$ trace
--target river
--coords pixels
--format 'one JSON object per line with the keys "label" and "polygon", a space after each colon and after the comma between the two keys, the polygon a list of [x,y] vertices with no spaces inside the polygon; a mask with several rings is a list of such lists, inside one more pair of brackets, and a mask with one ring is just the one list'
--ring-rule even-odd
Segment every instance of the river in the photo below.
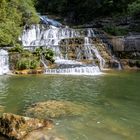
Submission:
{"label": "river", "polygon": [[90,107],[89,111],[81,116],[59,118],[54,120],[56,125],[52,131],[63,137],[68,140],[138,140],[140,136],[140,72],[124,72],[120,71],[118,72],[111,72],[107,74],[100,75],[94,76],[84,76],[50,75],[43,75],[13,76],[0,76],[0,112],[10,112],[18,114],[23,115],[27,107],[33,103],[45,101],[50,100],[65,100],[80,104],[86,105]]}

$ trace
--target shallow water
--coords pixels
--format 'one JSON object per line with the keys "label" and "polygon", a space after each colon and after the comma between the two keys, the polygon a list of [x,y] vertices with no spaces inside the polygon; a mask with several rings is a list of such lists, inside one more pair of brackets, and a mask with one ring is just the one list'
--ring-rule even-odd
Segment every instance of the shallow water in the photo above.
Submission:
{"label": "shallow water", "polygon": [[23,115],[25,111],[28,106],[29,106],[33,103],[45,101],[53,99],[56,100],[65,100],[89,106],[89,110],[81,116],[59,118],[54,120],[56,125],[51,132],[67,140],[138,140],[140,136],[140,77],[140,73],[136,72],[131,73],[127,72],[114,72],[109,74],[94,76],[79,76],[45,75],[19,76],[0,76],[0,112],[10,112]]}

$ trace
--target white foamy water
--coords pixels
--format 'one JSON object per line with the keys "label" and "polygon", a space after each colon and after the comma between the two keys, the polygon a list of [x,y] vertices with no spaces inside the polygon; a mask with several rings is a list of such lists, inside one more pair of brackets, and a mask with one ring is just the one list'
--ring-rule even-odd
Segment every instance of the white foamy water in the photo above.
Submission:
{"label": "white foamy water", "polygon": [[84,67],[79,67],[71,68],[57,69],[46,69],[46,72],[44,73],[49,74],[61,74],[68,75],[66,74],[73,75],[98,75],[102,74],[100,71],[99,67],[98,66],[94,66],[90,67],[91,66],[88,66]]}
{"label": "white foamy water", "polygon": [[4,50],[0,50],[0,75],[3,75],[8,73],[9,71],[9,59],[8,52]]}
{"label": "white foamy water", "polygon": [[[55,55],[54,60],[55,58],[55,62],[58,66],[58,68],[56,69],[48,69],[47,65],[42,61],[46,69],[46,74],[79,74],[92,75],[96,75],[101,73],[100,70],[101,69],[103,68],[105,62],[103,58],[100,55],[100,54],[95,46],[90,42],[90,38],[95,37],[94,30],[90,28],[84,30],[85,33],[81,33],[80,30],[78,30],[67,27],[61,28],[63,27],[55,27],[51,25],[47,27],[44,27],[40,25],[33,25],[29,28],[25,28],[22,35],[20,39],[25,47],[30,49],[31,48],[35,49],[37,47],[42,46],[53,50]],[[83,48],[75,48],[76,58],[75,60],[70,60],[67,55],[68,55],[68,52],[69,48],[66,44],[65,52],[62,52],[62,50],[60,47],[61,43],[60,45],[61,40],[65,39],[69,39],[71,38],[83,38],[84,40]],[[79,62],[82,58],[84,54],[86,60],[93,60],[94,62],[95,57],[99,60],[100,68],[94,64],[92,67],[87,65],[87,66],[81,62]],[[73,68],[69,68],[69,65],[73,65],[75,67]],[[62,66],[63,64],[63,68],[59,68],[60,63]],[[65,53],[65,57],[64,55]]]}

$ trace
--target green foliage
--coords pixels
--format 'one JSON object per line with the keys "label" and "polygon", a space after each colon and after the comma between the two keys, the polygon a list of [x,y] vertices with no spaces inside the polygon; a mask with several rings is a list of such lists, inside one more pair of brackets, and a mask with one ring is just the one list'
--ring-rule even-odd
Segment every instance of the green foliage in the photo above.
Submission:
{"label": "green foliage", "polygon": [[135,0],[134,2],[128,5],[128,10],[130,14],[135,15],[140,14],[140,0]]}
{"label": "green foliage", "polygon": [[23,58],[19,60],[16,65],[16,68],[19,70],[29,69],[30,67],[30,60],[26,58]]}
{"label": "green foliage", "polygon": [[23,47],[18,44],[16,44],[16,46],[10,49],[9,48],[9,52],[15,52],[22,53],[23,51]]}
{"label": "green foliage", "polygon": [[117,27],[114,25],[109,25],[105,27],[104,26],[103,30],[108,33],[112,35],[119,36],[127,35],[129,31],[128,30],[128,29]]}
{"label": "green foliage", "polygon": [[43,52],[43,48],[41,47],[37,48],[36,48],[34,53],[40,60]]}
{"label": "green foliage", "polygon": [[54,55],[53,51],[50,49],[45,49],[43,52],[43,54],[45,58],[46,59],[52,61],[50,62],[54,62],[54,58],[53,60]]}
{"label": "green foliage", "polygon": [[88,21],[92,21],[95,17],[112,16],[118,14],[116,15],[123,14],[127,14],[128,5],[135,1],[140,1],[138,0],[72,0],[40,0],[39,2],[38,0],[37,6],[36,6],[39,12],[45,13],[48,12],[55,14],[57,14],[63,17],[70,22],[81,24],[82,23],[87,23]]}
{"label": "green foliage", "polygon": [[22,29],[22,27],[26,24],[30,24],[39,22],[38,16],[36,14],[35,7],[34,9],[34,4],[33,0],[0,0],[0,46],[16,46],[14,45],[18,42],[18,38],[21,33]]}
{"label": "green foliage", "polygon": [[40,59],[43,57],[48,60],[52,62],[54,62],[53,56],[54,58],[54,52],[50,49],[48,49],[41,47],[40,48],[36,48],[35,52],[33,53]]}
{"label": "green foliage", "polygon": [[29,69],[36,69],[39,65],[40,64],[35,58],[31,58],[33,59],[26,57],[24,57],[19,60],[18,61],[16,65],[16,69],[20,70]]}
{"label": "green foliage", "polygon": [[22,57],[32,57],[33,56],[32,52],[29,51],[29,50],[25,50],[21,53],[22,55]]}

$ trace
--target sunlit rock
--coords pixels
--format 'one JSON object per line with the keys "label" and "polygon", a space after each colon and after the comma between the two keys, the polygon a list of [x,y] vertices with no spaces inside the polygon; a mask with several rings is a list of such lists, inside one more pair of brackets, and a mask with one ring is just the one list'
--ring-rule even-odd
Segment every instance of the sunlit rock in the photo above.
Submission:
{"label": "sunlit rock", "polygon": [[27,117],[25,117],[8,113],[4,113],[0,119],[0,133],[6,136],[10,139],[17,139],[15,140],[23,139],[28,133],[32,131],[43,127],[52,128],[52,122],[48,120],[43,120],[35,119]]}

